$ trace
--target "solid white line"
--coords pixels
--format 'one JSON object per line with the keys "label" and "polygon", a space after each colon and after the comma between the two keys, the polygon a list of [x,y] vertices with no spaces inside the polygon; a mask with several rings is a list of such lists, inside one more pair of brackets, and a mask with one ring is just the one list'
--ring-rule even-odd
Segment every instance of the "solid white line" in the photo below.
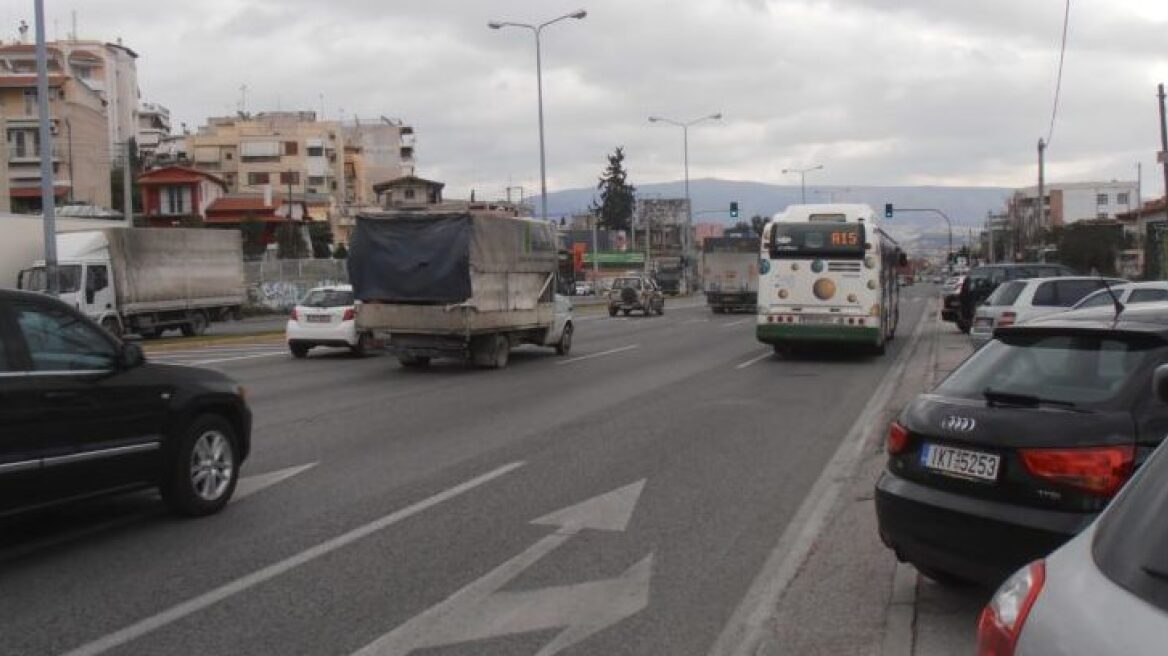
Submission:
{"label": "solid white line", "polygon": [[182,364],[189,366],[200,366],[219,363],[242,360],[270,357],[288,355],[283,351],[275,352],[229,357],[220,358],[205,360],[200,360],[189,362],[175,363]]}
{"label": "solid white line", "polygon": [[752,320],[750,319],[742,319],[732,322],[722,324],[722,327],[727,327],[741,325]]}
{"label": "solid white line", "polygon": [[214,355],[244,352],[251,352],[281,349],[287,349],[286,345],[259,345],[247,347],[214,348],[171,350],[154,350],[146,351],[147,355],[156,355],[160,356],[177,355]]}
{"label": "solid white line", "polygon": [[910,340],[880,383],[857,419],[812,487],[712,648],[708,656],[753,656],[771,631],[770,622],[784,593],[809,555],[820,533],[825,529],[831,512],[844,486],[849,483],[860,461],[870,433],[880,428],[876,423],[901,379],[929,319],[926,313],[920,318]]}
{"label": "solid white line", "polygon": [[581,356],[560,361],[555,364],[559,365],[564,365],[592,359],[627,351],[638,348],[640,345],[635,344]]}
{"label": "solid white line", "polygon": [[374,521],[200,595],[122,629],[67,652],[64,656],[94,656],[123,645],[144,635],[199,611],[320,557],[328,554],[430,508],[479,487],[524,465],[524,461],[516,461],[498,468]]}
{"label": "solid white line", "polygon": [[736,365],[735,369],[744,369],[753,365],[754,364],[772,356],[772,352],[768,351],[768,352],[762,354],[745,362]]}

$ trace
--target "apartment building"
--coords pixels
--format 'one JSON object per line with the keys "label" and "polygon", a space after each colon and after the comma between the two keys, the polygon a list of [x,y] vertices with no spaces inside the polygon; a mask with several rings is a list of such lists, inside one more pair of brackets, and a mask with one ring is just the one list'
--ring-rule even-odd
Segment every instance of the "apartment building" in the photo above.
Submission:
{"label": "apartment building", "polygon": [[171,134],[171,121],[169,109],[157,103],[144,103],[140,104],[137,114],[137,120],[136,137],[139,155],[143,161],[153,161],[157,156],[159,148]]}
{"label": "apartment building", "polygon": [[370,206],[377,203],[377,195],[373,188],[376,184],[413,175],[415,171],[415,154],[416,138],[412,126],[407,125],[400,119],[393,119],[382,116],[376,120],[351,119],[343,123],[345,144],[360,151],[360,164],[346,178],[346,193],[344,202],[349,205]]}
{"label": "apartment building", "polygon": [[[1041,219],[1037,223],[1037,229],[1061,226],[1089,219],[1114,219],[1120,214],[1128,212],[1139,206],[1138,185],[1135,181],[1111,181],[1107,182],[1054,183],[1044,186],[1044,205]],[[1008,201],[1008,213],[1011,225],[1034,227],[1038,204],[1038,191],[1036,186],[1018,189]]]}
{"label": "apartment building", "polygon": [[[48,74],[52,143],[51,153],[55,196],[59,202],[76,201],[103,207],[110,207],[110,134],[109,103],[99,84],[93,82],[103,61],[98,47],[88,48],[78,44],[98,42],[69,42],[65,47],[59,42],[48,45]],[[38,103],[35,49],[30,43],[0,45],[0,116],[4,117],[8,172],[8,191],[12,212],[39,212],[41,207],[40,170],[42,151],[39,134]]]}

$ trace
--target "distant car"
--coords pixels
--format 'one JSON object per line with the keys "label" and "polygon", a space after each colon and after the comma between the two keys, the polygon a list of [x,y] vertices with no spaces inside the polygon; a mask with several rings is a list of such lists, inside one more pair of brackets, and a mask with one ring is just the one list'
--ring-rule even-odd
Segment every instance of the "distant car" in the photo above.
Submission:
{"label": "distant car", "polygon": [[0,515],[112,493],[157,487],[172,511],[195,517],[218,512],[230,501],[238,481],[240,468],[249,454],[252,419],[243,388],[223,373],[195,367],[150,364],[137,344],[120,340],[68,304],[41,294],[0,290]]}
{"label": "distant car", "polygon": [[[1053,656],[1120,654],[1127,656],[1159,656],[1165,653],[1165,638],[1168,634],[1168,535],[1163,518],[1168,516],[1168,445],[1163,444],[1098,519],[1074,539],[1044,559],[1025,566],[1002,585],[981,614],[978,624],[978,653]],[[1168,400],[1164,387],[1167,370],[1156,372],[1159,403]]]}
{"label": "distant car", "polygon": [[1063,265],[1038,263],[1001,263],[973,267],[964,278],[959,288],[944,295],[942,314],[942,320],[954,322],[961,332],[969,333],[971,327],[975,310],[1002,282],[1041,277],[1071,276],[1073,272]]}
{"label": "distant car", "polygon": [[1083,530],[1168,432],[1168,405],[1156,400],[1148,383],[1155,368],[1168,361],[1168,308],[1156,305],[1129,309],[1117,318],[1106,308],[1059,313],[995,331],[994,339],[967,359],[932,392],[918,395],[892,424],[887,439],[888,465],[877,484],[875,500],[881,539],[902,559],[938,582],[975,581],[996,584],[1026,563],[1049,553]]}
{"label": "distant car", "polygon": [[938,275],[932,277],[931,282],[934,284],[942,284],[946,281],[945,280],[943,276]]}
{"label": "distant car", "polygon": [[1091,277],[1036,278],[1004,282],[976,309],[969,336],[975,347],[980,347],[990,340],[995,328],[1007,326],[1046,315],[1063,311],[1073,306],[1086,296],[1100,290],[1106,295],[1104,287],[1122,285],[1128,282],[1121,279]]}
{"label": "distant car", "polygon": [[574,294],[578,296],[585,296],[593,294],[593,286],[590,282],[582,281],[575,282]]}
{"label": "distant car", "polygon": [[1127,283],[1120,285],[1112,285],[1111,290],[1102,289],[1083,298],[1072,309],[1081,309],[1093,307],[1113,307],[1116,299],[1125,305],[1168,301],[1168,281],[1147,281],[1143,282]]}
{"label": "distant car", "polygon": [[621,311],[626,317],[633,311],[639,311],[648,316],[653,313],[664,315],[664,295],[651,278],[640,275],[615,278],[612,288],[608,293],[608,311],[610,316],[615,316]]}
{"label": "distant car", "polygon": [[311,349],[318,346],[347,347],[358,357],[366,356],[377,346],[372,334],[356,331],[356,307],[351,285],[338,285],[312,288],[293,309],[286,324],[286,340],[290,353],[297,358],[305,358]]}

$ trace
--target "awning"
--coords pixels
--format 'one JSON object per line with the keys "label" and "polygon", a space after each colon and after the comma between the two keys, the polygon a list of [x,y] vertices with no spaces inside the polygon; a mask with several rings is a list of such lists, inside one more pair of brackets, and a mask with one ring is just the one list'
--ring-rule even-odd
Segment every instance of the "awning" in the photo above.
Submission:
{"label": "awning", "polygon": [[[15,198],[38,198],[42,196],[40,187],[35,188],[27,187],[10,188],[10,197]],[[69,186],[57,185],[54,189],[54,196],[63,196],[68,194],[69,190]]]}

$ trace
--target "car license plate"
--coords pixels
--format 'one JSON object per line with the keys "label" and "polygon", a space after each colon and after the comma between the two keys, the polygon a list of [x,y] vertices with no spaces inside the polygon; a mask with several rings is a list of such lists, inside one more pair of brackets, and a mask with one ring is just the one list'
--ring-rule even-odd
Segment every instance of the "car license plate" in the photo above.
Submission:
{"label": "car license plate", "polygon": [[974,322],[974,327],[977,328],[987,330],[991,329],[993,325],[993,318],[977,318]]}
{"label": "car license plate", "polygon": [[800,319],[801,323],[814,324],[831,324],[835,323],[835,317],[824,315],[804,315]]}
{"label": "car license plate", "polygon": [[996,455],[926,443],[921,450],[921,464],[927,469],[948,475],[990,481],[996,481],[1000,463],[1000,456]]}
{"label": "car license plate", "polygon": [[309,314],[311,315],[307,315],[307,321],[311,323],[327,323],[331,322],[331,315],[313,315]]}

